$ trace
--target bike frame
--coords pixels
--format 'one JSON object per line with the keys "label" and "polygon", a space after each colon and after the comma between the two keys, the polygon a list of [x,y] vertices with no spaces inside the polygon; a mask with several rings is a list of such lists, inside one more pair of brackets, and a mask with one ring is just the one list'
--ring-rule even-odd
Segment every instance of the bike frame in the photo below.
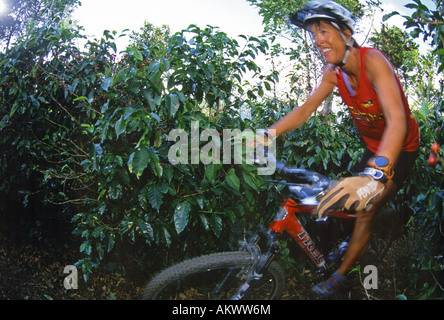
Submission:
{"label": "bike frame", "polygon": [[[316,205],[308,205],[297,202],[290,198],[283,201],[279,210],[269,227],[270,232],[282,233],[286,230],[299,245],[311,260],[315,263],[318,268],[325,268],[325,260],[322,254],[317,249],[311,238],[299,220],[297,215],[302,214],[309,215],[316,209]],[[336,218],[352,220],[356,218],[356,215],[338,211],[329,211],[327,215]]]}
{"label": "bike frame", "polygon": [[[261,230],[248,242],[242,243],[242,248],[249,251],[255,259],[253,266],[247,270],[246,278],[247,280],[238,290],[234,296],[235,300],[240,299],[244,296],[252,284],[257,281],[260,283],[262,271],[268,267],[279,250],[279,246],[278,235],[286,231],[295,240],[312,262],[322,271],[327,271],[329,267],[327,265],[323,255],[316,247],[310,236],[301,223],[297,216],[301,214],[312,215],[317,206],[312,200],[306,198],[300,201],[310,202],[310,204],[298,202],[291,198],[287,198],[282,203],[274,219],[266,230]],[[356,218],[356,215],[340,211],[328,211],[327,216],[341,219],[352,220]],[[267,240],[267,248],[262,254],[256,242],[264,235]],[[320,220],[326,220],[322,218]]]}

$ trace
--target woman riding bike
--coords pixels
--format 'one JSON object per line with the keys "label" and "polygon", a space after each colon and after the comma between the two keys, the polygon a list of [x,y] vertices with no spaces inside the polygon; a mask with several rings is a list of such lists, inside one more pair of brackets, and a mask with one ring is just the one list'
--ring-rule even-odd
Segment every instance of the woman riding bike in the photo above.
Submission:
{"label": "woman riding bike", "polygon": [[359,47],[353,38],[354,22],[349,11],[333,1],[309,1],[305,7],[291,16],[291,23],[304,29],[312,35],[315,45],[327,62],[321,83],[303,105],[295,109],[282,119],[269,128],[265,135],[276,137],[301,126],[331,93],[337,87],[341,97],[346,104],[365,145],[365,151],[361,161],[355,170],[355,176],[342,179],[320,202],[317,209],[320,217],[329,208],[338,205],[348,210],[355,210],[357,215],[352,238],[342,264],[336,272],[326,281],[314,286],[313,290],[322,297],[331,297],[341,284],[349,270],[366,249],[371,238],[373,217],[398,191],[414,163],[419,145],[418,125],[412,115],[400,82],[390,61],[378,49]]}

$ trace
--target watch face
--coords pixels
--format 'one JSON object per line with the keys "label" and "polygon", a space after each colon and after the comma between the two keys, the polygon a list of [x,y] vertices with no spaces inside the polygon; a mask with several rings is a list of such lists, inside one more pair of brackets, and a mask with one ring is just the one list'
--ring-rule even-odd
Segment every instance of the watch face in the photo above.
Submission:
{"label": "watch face", "polygon": [[375,165],[379,167],[384,167],[388,166],[389,162],[389,160],[385,157],[377,157],[375,160]]}

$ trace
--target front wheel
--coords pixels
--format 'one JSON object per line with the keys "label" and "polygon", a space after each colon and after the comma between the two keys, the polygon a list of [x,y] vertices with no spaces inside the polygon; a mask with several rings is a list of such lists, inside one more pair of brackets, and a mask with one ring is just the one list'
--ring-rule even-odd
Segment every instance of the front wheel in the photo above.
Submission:
{"label": "front wheel", "polygon": [[[229,300],[236,296],[236,293],[241,286],[245,285],[245,277],[255,261],[249,252],[227,252],[217,253],[199,257],[182,262],[163,271],[151,280],[146,286],[143,298],[147,300],[204,300],[208,299],[219,300]],[[258,300],[269,299],[279,299],[284,291],[285,281],[284,272],[278,264],[273,261],[266,270],[264,270],[260,278],[252,282],[245,298]]]}

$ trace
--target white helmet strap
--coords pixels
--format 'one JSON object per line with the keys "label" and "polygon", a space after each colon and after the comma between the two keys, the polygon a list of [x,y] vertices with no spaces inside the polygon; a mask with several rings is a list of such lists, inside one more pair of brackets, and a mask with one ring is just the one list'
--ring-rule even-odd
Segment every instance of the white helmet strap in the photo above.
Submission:
{"label": "white helmet strap", "polygon": [[335,22],[331,21],[330,22],[337,30],[344,41],[346,46],[346,51],[342,60],[340,63],[336,64],[336,66],[340,67],[344,66],[347,61],[354,43],[354,39],[352,37],[349,41],[344,34],[341,29]]}

